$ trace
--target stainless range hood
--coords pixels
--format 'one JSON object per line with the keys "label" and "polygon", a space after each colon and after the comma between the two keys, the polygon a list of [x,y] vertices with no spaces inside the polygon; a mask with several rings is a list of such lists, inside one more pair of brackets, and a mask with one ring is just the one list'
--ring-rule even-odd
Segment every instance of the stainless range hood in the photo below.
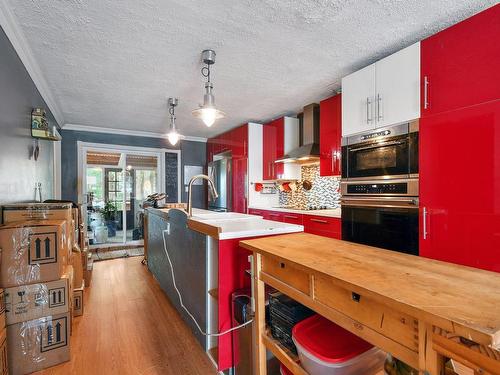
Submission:
{"label": "stainless range hood", "polygon": [[275,163],[295,163],[304,164],[318,162],[320,154],[319,143],[319,105],[314,103],[304,106],[302,126],[301,124],[302,132],[302,141],[299,147],[294,149],[275,161]]}

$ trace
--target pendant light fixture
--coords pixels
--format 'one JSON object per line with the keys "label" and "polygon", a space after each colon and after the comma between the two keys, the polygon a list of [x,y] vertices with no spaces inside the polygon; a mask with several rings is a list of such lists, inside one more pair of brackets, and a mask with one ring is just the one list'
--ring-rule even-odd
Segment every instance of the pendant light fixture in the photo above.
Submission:
{"label": "pendant light fixture", "polygon": [[192,111],[193,116],[197,118],[201,118],[204,123],[208,127],[212,126],[216,119],[219,119],[225,117],[225,113],[215,108],[215,100],[214,96],[212,92],[213,88],[213,84],[211,83],[210,70],[210,66],[214,64],[216,55],[214,50],[203,50],[202,53],[202,62],[207,65],[201,69],[202,75],[207,78],[207,82],[205,84],[205,91],[203,105],[199,108]]}
{"label": "pendant light fixture", "polygon": [[167,137],[171,145],[174,146],[177,144],[180,138],[180,134],[177,131],[176,125],[175,122],[175,108],[178,104],[178,98],[169,98],[168,100],[170,119],[170,130],[168,134],[167,133]]}

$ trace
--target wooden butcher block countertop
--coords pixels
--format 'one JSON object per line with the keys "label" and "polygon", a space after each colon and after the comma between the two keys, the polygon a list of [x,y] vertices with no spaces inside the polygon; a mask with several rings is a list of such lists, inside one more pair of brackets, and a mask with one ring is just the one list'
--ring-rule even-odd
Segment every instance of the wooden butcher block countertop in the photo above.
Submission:
{"label": "wooden butcher block countertop", "polygon": [[500,349],[500,274],[367,246],[304,233],[297,233],[242,241],[240,245],[263,256],[287,261],[296,267],[314,274],[319,273],[330,277],[352,289],[374,297],[388,305],[413,315],[421,320],[496,349]]}

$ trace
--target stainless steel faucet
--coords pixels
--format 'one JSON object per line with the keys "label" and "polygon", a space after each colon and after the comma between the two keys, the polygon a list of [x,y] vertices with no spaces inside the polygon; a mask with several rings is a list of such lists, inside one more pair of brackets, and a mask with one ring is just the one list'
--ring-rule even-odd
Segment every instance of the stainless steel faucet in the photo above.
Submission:
{"label": "stainless steel faucet", "polygon": [[191,178],[189,182],[188,189],[188,217],[192,217],[192,186],[195,180],[199,179],[203,179],[207,180],[209,188],[211,189],[212,196],[216,199],[218,198],[218,194],[216,190],[215,186],[212,180],[207,175],[201,174],[200,175],[196,175]]}

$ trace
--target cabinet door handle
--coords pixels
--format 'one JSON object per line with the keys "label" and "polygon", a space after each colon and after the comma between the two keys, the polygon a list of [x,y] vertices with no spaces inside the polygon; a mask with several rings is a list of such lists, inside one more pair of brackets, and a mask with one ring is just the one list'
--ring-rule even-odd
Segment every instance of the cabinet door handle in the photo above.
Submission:
{"label": "cabinet door handle", "polygon": [[423,207],[423,231],[422,229],[423,234],[423,238],[424,240],[427,239],[428,234],[427,229],[427,208],[425,207]]}
{"label": "cabinet door handle", "polygon": [[298,219],[298,217],[296,216],[288,215],[284,215],[285,218],[292,219]]}
{"label": "cabinet door handle", "polygon": [[272,176],[271,175],[271,163],[268,163],[268,177]]}
{"label": "cabinet door handle", "polygon": [[377,104],[376,110],[377,112],[377,121],[381,121],[383,117],[382,115],[381,108],[381,103],[382,99],[380,94],[377,94],[377,100],[376,98]]}
{"label": "cabinet door handle", "polygon": [[366,99],[366,121],[368,125],[371,121],[372,121],[370,117],[370,112],[369,108],[371,104],[370,98],[368,96]]}
{"label": "cabinet door handle", "polygon": [[311,218],[310,220],[313,222],[325,224],[328,224],[328,221],[319,219]]}
{"label": "cabinet door handle", "polygon": [[428,109],[429,107],[428,97],[428,93],[429,81],[427,76],[424,76],[424,109]]}

